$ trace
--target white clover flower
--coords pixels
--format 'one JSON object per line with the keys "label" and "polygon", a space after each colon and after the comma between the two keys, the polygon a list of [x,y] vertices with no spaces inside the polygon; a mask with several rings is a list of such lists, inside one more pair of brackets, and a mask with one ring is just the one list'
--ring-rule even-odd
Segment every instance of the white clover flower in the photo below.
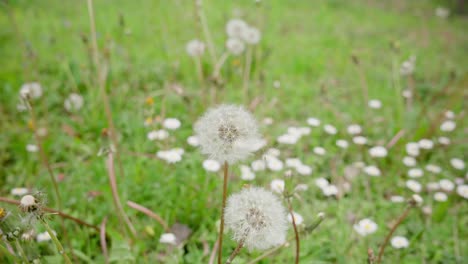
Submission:
{"label": "white clover flower", "polygon": [[394,203],[401,203],[405,201],[405,198],[403,196],[399,196],[395,195],[390,197],[390,201]]}
{"label": "white clover flower", "polygon": [[391,239],[391,243],[392,247],[396,249],[407,248],[409,246],[409,242],[408,239],[402,236],[396,236]]}
{"label": "white clover flower", "polygon": [[23,196],[29,193],[29,189],[28,188],[24,188],[20,187],[21,188],[13,188],[10,193],[11,195],[16,196]]}
{"label": "white clover flower", "polygon": [[201,152],[209,156],[210,159],[214,159],[223,162],[227,162],[231,164],[246,158],[253,152],[259,149],[259,142],[263,143],[258,132],[257,124],[253,116],[243,108],[239,106],[229,105],[222,105],[209,110],[199,119],[195,125],[195,131],[200,142]]}
{"label": "white clover flower", "polygon": [[348,126],[347,129],[348,134],[352,135],[356,135],[361,133],[362,131],[362,129],[360,125],[356,124],[352,124]]}
{"label": "white clover flower", "polygon": [[227,35],[231,38],[234,38],[241,39],[243,35],[243,31],[244,33],[248,27],[247,23],[244,21],[240,19],[231,19],[226,25],[226,31]]}
{"label": "white clover flower", "polygon": [[301,225],[303,222],[304,221],[302,216],[298,213],[297,212],[293,212],[293,217],[292,217],[290,213],[287,214],[287,218],[288,222],[292,223],[292,219],[294,218],[295,224],[297,225]]}
{"label": "white clover flower", "polygon": [[176,245],[176,236],[172,233],[163,233],[160,238],[159,241],[160,243],[167,244]]}
{"label": "white clover flower", "polygon": [[199,144],[199,140],[197,136],[189,136],[187,139],[187,143],[192,146],[195,147],[199,146],[200,142]]}
{"label": "white clover flower", "polygon": [[245,46],[244,42],[237,38],[229,38],[226,43],[226,47],[231,54],[235,55],[239,55],[245,50]]}
{"label": "white clover flower", "polygon": [[204,161],[203,162],[203,168],[207,171],[212,172],[216,172],[220,170],[221,166],[221,165],[218,161],[209,159],[208,159]]}
{"label": "white clover flower", "polygon": [[440,184],[437,182],[430,182],[426,184],[426,188],[429,192],[434,191],[436,191],[440,189]]}
{"label": "white clover flower", "polygon": [[277,142],[281,144],[287,144],[292,145],[296,144],[299,139],[300,139],[300,135],[294,134],[288,134],[290,133],[282,135],[277,138]]}
{"label": "white clover flower", "polygon": [[64,101],[64,105],[65,109],[69,112],[72,112],[77,111],[81,109],[84,103],[84,100],[82,96],[78,94],[74,93],[73,93],[68,96],[68,98]]}
{"label": "white clover flower", "polygon": [[451,181],[447,179],[443,179],[439,181],[440,189],[444,191],[449,192],[453,191],[455,187],[455,184]]}
{"label": "white clover flower", "polygon": [[445,137],[440,137],[439,136],[438,141],[441,145],[449,145],[451,141],[450,140],[449,138]]}
{"label": "white clover flower", "polygon": [[336,141],[336,145],[340,148],[345,149],[349,147],[349,143],[345,140],[341,139],[339,139]]}
{"label": "white clover flower", "polygon": [[261,34],[259,30],[257,28],[253,27],[247,27],[242,33],[242,39],[248,44],[253,45],[258,44],[261,38]]}
{"label": "white clover flower", "polygon": [[283,193],[285,188],[285,184],[284,180],[279,179],[275,179],[271,181],[270,185],[270,189],[274,192],[281,194]]}
{"label": "white clover flower", "polygon": [[312,168],[310,166],[301,164],[302,165],[300,165],[296,167],[296,172],[297,170],[298,174],[303,175],[311,175],[312,173]]}
{"label": "white clover flower", "polygon": [[205,44],[201,41],[196,39],[188,42],[188,43],[186,46],[186,50],[189,56],[194,57],[198,57],[203,55],[205,48]]}
{"label": "white clover flower", "polygon": [[408,172],[408,176],[411,178],[418,178],[422,177],[424,173],[422,169],[418,168],[411,168]]}
{"label": "white clover flower", "polygon": [[31,144],[27,144],[26,149],[28,152],[37,152],[39,149],[37,145]]}
{"label": "white clover flower", "polygon": [[434,144],[432,140],[426,139],[421,139],[418,143],[418,144],[421,149],[425,149],[427,150],[432,149]]}
{"label": "white clover flower", "polygon": [[358,223],[353,226],[354,230],[360,235],[362,236],[366,236],[376,232],[378,228],[377,224],[373,221],[367,218],[361,219]]}
{"label": "white clover flower", "polygon": [[408,167],[412,167],[416,165],[416,163],[417,163],[415,158],[410,156],[405,156],[403,159],[403,161],[404,165]]}
{"label": "white clover flower", "polygon": [[353,137],[353,139],[352,139],[355,144],[358,145],[365,145],[367,142],[367,138],[362,136],[355,136],[357,137]]}
{"label": "white clover flower", "polygon": [[251,165],[253,171],[264,171],[266,168],[266,164],[264,160],[256,160],[252,162]]}
{"label": "white clover flower", "polygon": [[434,195],[434,200],[440,202],[444,202],[448,200],[448,195],[443,192],[436,192]]}
{"label": "white clover flower", "polygon": [[379,158],[386,157],[388,152],[386,148],[382,146],[376,146],[369,149],[369,153],[371,157]]}
{"label": "white clover flower", "polygon": [[425,169],[430,172],[436,174],[438,174],[442,172],[442,171],[441,167],[438,166],[433,164],[429,164],[427,165],[426,165]]}
{"label": "white clover flower", "polygon": [[375,109],[379,109],[383,106],[382,105],[381,101],[376,99],[371,99],[373,100],[369,100],[368,105],[370,108]]}
{"label": "white clover flower", "polygon": [[312,117],[311,117],[307,119],[307,124],[313,127],[317,127],[320,126],[321,122],[319,119]]}
{"label": "white clover flower", "polygon": [[181,125],[181,121],[176,118],[166,118],[163,122],[163,126],[167,129],[171,130],[175,130],[179,128]]}
{"label": "white clover flower", "polygon": [[274,246],[283,244],[286,240],[286,233],[288,228],[286,211],[277,196],[262,188],[251,187],[243,189],[240,193],[231,195],[228,199],[224,217],[227,228],[233,231],[233,239],[238,242],[243,241],[247,249],[251,251],[254,249],[265,250]]}
{"label": "white clover flower", "polygon": [[421,185],[418,181],[414,180],[410,180],[406,181],[406,187],[412,191],[418,193],[422,190],[422,186]]}
{"label": "white clover flower", "polygon": [[450,158],[450,163],[452,166],[454,168],[458,170],[464,170],[465,168],[465,162],[462,160],[458,158],[452,158],[451,160]]}
{"label": "white clover flower", "polygon": [[435,10],[435,15],[440,18],[445,19],[450,15],[450,10],[448,8],[442,7],[437,7]]}
{"label": "white clover flower", "polygon": [[183,152],[181,153],[180,149],[172,149],[170,150],[161,150],[156,153],[156,156],[161,159],[164,160],[169,163],[176,163],[182,160],[182,156]]}
{"label": "white clover flower", "polygon": [[314,147],[313,150],[314,153],[318,155],[322,156],[326,154],[326,150],[324,148],[320,147]]}
{"label": "white clover flower", "polygon": [[49,233],[48,232],[45,232],[37,234],[36,239],[36,241],[40,243],[42,242],[46,242],[51,240],[51,237]]}
{"label": "white clover flower", "polygon": [[322,189],[328,186],[329,184],[328,180],[324,178],[317,178],[315,181],[316,186]]}
{"label": "white clover flower", "polygon": [[381,176],[381,172],[380,169],[375,166],[371,165],[369,166],[364,167],[364,171],[367,175],[375,177]]}
{"label": "white clover flower", "polygon": [[457,194],[466,199],[468,199],[468,185],[462,184],[464,185],[459,185],[456,190]]}
{"label": "white clover flower", "polygon": [[453,131],[456,127],[456,123],[455,122],[451,120],[448,120],[444,122],[440,125],[440,130],[444,132],[449,132]]}
{"label": "white clover flower", "polygon": [[40,84],[37,82],[33,82],[29,83],[26,83],[22,85],[19,92],[21,97],[23,98],[27,98],[36,99],[41,97],[43,92],[42,93],[42,88]]}
{"label": "white clover flower", "polygon": [[167,138],[168,138],[169,134],[166,130],[160,129],[162,130],[155,130],[151,131],[147,134],[147,138],[152,141],[157,140],[163,140]]}
{"label": "white clover flower", "polygon": [[251,169],[250,167],[245,165],[241,165],[240,167],[241,173],[241,179],[246,181],[250,181],[254,180],[256,175],[255,174]]}
{"label": "white clover flower", "polygon": [[333,126],[329,124],[325,124],[327,125],[324,125],[324,130],[327,134],[332,135],[338,134],[337,133],[337,129]]}
{"label": "white clover flower", "polygon": [[338,188],[334,185],[330,184],[328,185],[323,188],[322,189],[323,194],[328,197],[331,196],[336,196],[338,193]]}
{"label": "white clover flower", "polygon": [[407,154],[414,157],[418,156],[420,152],[419,149],[419,144],[414,142],[410,142],[406,144],[406,150]]}

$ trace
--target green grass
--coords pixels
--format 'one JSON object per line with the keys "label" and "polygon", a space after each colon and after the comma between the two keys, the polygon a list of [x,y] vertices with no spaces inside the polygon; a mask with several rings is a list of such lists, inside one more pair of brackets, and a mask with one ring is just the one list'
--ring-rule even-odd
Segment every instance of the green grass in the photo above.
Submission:
{"label": "green grass", "polygon": [[[449,135],[453,144],[443,150],[439,147],[420,158],[419,165],[434,163],[444,168],[441,175],[425,175],[421,183],[447,178],[465,177],[466,171],[453,170],[448,161],[453,157],[466,158],[466,97],[468,58],[467,17],[452,15],[446,20],[433,15],[438,3],[430,1],[264,1],[259,8],[251,0],[233,1],[205,0],[205,11],[218,53],[223,51],[225,22],[241,13],[247,22],[260,26],[262,37],[254,67],[250,99],[259,98],[261,102],[254,111],[256,118],[274,117],[274,125],[260,128],[269,145],[282,150],[281,158],[296,157],[315,168],[312,176],[297,176],[297,181],[310,186],[293,205],[309,224],[322,210],[328,217],[313,234],[302,238],[301,263],[364,263],[368,246],[377,251],[389,229],[389,225],[404,210],[404,205],[392,203],[385,198],[391,194],[412,195],[404,186],[407,170],[401,162],[405,143],[423,138],[442,111],[449,109],[457,113],[457,129]],[[205,172],[201,165],[204,158],[197,149],[187,145],[186,138],[193,134],[192,125],[208,107],[209,96],[197,80],[194,61],[185,53],[185,43],[201,34],[195,22],[193,1],[94,1],[99,48],[109,61],[107,87],[118,135],[125,177],[117,179],[122,202],[131,200],[152,209],[171,225],[177,222],[190,226],[193,232],[184,248],[163,254],[168,247],[158,243],[162,228],[158,223],[126,206],[125,210],[138,230],[138,238],[128,245],[121,232],[112,202],[104,158],[96,155],[107,143],[101,139],[101,131],[108,126],[91,62],[89,24],[86,1],[47,1],[13,1],[7,6],[2,3],[0,13],[0,118],[2,130],[0,140],[0,194],[6,197],[14,187],[26,186],[47,193],[50,208],[56,205],[50,180],[36,153],[28,153],[25,146],[35,141],[28,127],[29,114],[16,111],[19,87],[25,82],[40,81],[45,95],[33,103],[38,115],[38,127],[46,127],[45,149],[56,174],[63,174],[65,178],[59,185],[66,213],[97,225],[107,216],[113,258],[119,259],[132,255],[136,263],[208,263],[203,248],[205,243],[211,248],[217,236],[215,223],[220,213],[221,175]],[[386,249],[385,263],[466,263],[468,202],[453,192],[446,206],[433,200],[431,194],[422,193],[426,204],[432,206],[433,216],[425,216],[420,209],[413,210],[396,232],[412,241],[410,247],[399,251],[390,247]],[[377,163],[384,174],[379,178],[370,178],[371,200],[367,197],[360,178],[367,179],[362,173],[352,184],[352,191],[341,199],[325,198],[313,181],[320,176],[336,182],[343,180],[344,168],[356,161],[376,163],[353,146],[342,154],[335,145],[336,138],[350,139],[345,126],[356,122],[362,125],[371,145],[387,143],[401,128],[406,130],[405,136],[391,149],[389,157]],[[98,233],[65,221],[72,247],[94,263],[103,263]],[[291,125],[305,125],[311,115],[338,127],[339,136],[327,136],[318,128],[294,146],[278,145],[275,139]],[[142,125],[150,113],[158,116],[163,108],[167,116],[180,118],[182,125],[166,142],[156,143],[147,140],[146,135],[151,129]],[[406,112],[399,91],[406,87],[406,81],[398,75],[399,65],[412,54],[416,55],[415,88],[419,96],[411,112]],[[242,104],[242,80],[235,59],[230,58],[222,72],[227,85],[219,92],[220,101]],[[171,166],[158,159],[130,153],[154,154],[157,150],[181,146],[186,152],[181,162]],[[52,244],[33,243],[24,244],[32,256],[48,258],[44,263],[61,263]],[[352,219],[371,218],[380,226],[377,232],[365,238],[359,237],[352,227]],[[85,105],[76,115],[67,114],[62,102],[72,91],[84,95]],[[384,108],[370,112],[363,100],[360,71],[364,74],[370,97],[381,100]],[[292,263],[294,243],[262,263]],[[259,172],[253,184],[267,187],[272,179],[281,178],[284,172]],[[239,191],[243,184],[236,164],[229,192]],[[182,86],[187,97],[181,97],[168,88],[173,82]],[[326,157],[317,157],[312,151],[313,146],[322,146],[328,150]],[[243,251],[239,258],[239,264],[260,254]],[[214,68],[206,53],[203,60],[206,75]],[[224,253],[228,254],[236,245],[226,236]],[[51,224],[63,239],[59,220],[54,216]],[[451,88],[434,102],[429,100],[446,86]],[[419,116],[421,109],[429,103],[427,115]],[[274,80],[281,80],[281,89],[272,88]],[[147,97],[154,97],[155,105],[144,104]],[[361,63],[358,68],[350,59],[355,55]],[[90,198],[90,191],[100,192],[96,198]],[[16,214],[17,207],[4,205]],[[244,164],[262,155],[262,150]],[[442,133],[437,130],[432,140]]]}

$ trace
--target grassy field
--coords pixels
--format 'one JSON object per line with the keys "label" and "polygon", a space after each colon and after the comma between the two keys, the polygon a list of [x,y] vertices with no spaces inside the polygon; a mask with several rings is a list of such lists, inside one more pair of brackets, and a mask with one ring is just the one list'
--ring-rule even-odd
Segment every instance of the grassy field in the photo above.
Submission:
{"label": "grassy field", "polygon": [[[269,188],[272,180],[283,179],[287,169],[258,171],[253,181],[242,181],[240,167],[260,159],[272,148],[281,150],[279,159],[298,158],[313,169],[311,176],[294,173],[293,182],[307,185],[308,189],[295,195],[292,208],[304,218],[304,226],[313,223],[321,211],[327,218],[310,234],[301,236],[300,263],[366,263],[368,247],[376,253],[396,220],[406,208],[405,203],[393,203],[389,197],[396,195],[409,199],[414,192],[405,186],[409,168],[402,163],[407,143],[429,138],[435,146],[418,154],[416,167],[424,170],[424,176],[414,179],[422,184],[423,205],[412,210],[394,233],[409,239],[409,247],[401,249],[386,247],[383,263],[468,263],[468,200],[457,193],[456,188],[468,182],[466,167],[460,170],[450,164],[453,157],[467,162],[466,96],[468,60],[467,17],[452,13],[445,19],[434,12],[445,1],[378,1],[374,0],[268,1],[203,1],[203,9],[218,59],[224,51],[226,21],[238,17],[261,30],[261,42],[252,49],[253,59],[248,97],[243,96],[243,78],[246,55],[228,57],[221,71],[222,83],[210,79],[214,64],[207,49],[201,59],[204,80],[198,80],[196,59],[187,55],[186,44],[195,37],[205,41],[193,0],[151,1],[95,0],[94,8],[98,54],[95,58],[87,1],[0,1],[0,123],[0,192],[2,200],[22,198],[11,193],[13,188],[26,187],[32,193],[40,192],[47,197],[47,207],[60,209],[46,163],[58,181],[62,212],[99,227],[105,218],[110,261],[114,263],[207,263],[218,234],[216,224],[220,217],[223,171],[209,172],[202,165],[206,157],[186,142],[197,119],[209,108],[220,103],[240,104],[249,109],[258,120],[267,145],[248,159],[232,167],[228,193],[238,192],[246,184]],[[49,222],[75,263],[105,263],[99,233],[93,229],[51,214]],[[118,190],[124,210],[136,229],[136,237],[126,234],[115,210],[106,164],[106,154],[112,140],[106,136],[110,128],[100,83],[105,85],[118,141],[115,162]],[[167,232],[161,224],[127,205],[127,201],[138,203],[158,214],[171,228],[176,222],[189,228],[192,234],[176,246],[160,243],[160,235]],[[20,242],[30,260],[41,259],[42,263],[63,263],[52,241],[38,242],[34,240]],[[18,110],[20,87],[28,82],[39,82],[43,92],[41,97],[31,101],[33,112]],[[161,121],[169,117],[180,119],[182,127],[169,131],[168,139],[152,141],[147,138],[148,132],[162,128]],[[295,243],[291,243],[259,263],[293,263]],[[302,137],[296,144],[282,144],[277,141],[290,127],[311,127],[311,133]],[[447,201],[437,201],[426,185],[447,178],[456,185],[454,189],[440,191],[447,194]],[[372,219],[378,227],[376,232],[363,237],[352,226],[365,217]],[[171,164],[157,157],[156,151],[183,148],[182,161]],[[64,102],[71,92],[79,94],[85,99],[82,109],[71,112],[64,109]],[[355,145],[347,129],[350,124],[359,124],[368,141],[365,146]],[[22,212],[13,204],[0,202],[1,207],[10,212],[9,226],[21,223]],[[327,197],[315,183],[317,178],[325,178],[339,189],[337,194]],[[358,162],[378,166],[381,177],[371,177],[355,166]],[[367,150],[376,145],[387,146],[388,156],[378,159],[370,156]],[[248,263],[263,252],[242,250],[235,263]],[[405,76],[400,73],[401,64],[416,56],[414,72]],[[225,259],[236,246],[227,233],[224,242]],[[440,131],[440,124],[452,118],[457,127],[451,132]],[[339,132],[333,136],[324,132],[323,124],[334,125]],[[369,108],[367,100],[378,99],[383,106],[379,109]],[[321,127],[312,127],[306,122],[311,116],[321,120]],[[0,250],[1,262],[14,263],[13,257]],[[344,150],[336,146],[336,139],[346,139],[350,146]],[[431,173],[425,169],[428,164],[439,165],[441,173]],[[42,146],[42,151],[28,152],[27,145]],[[438,143],[441,136],[451,139],[449,146]],[[314,154],[314,147],[324,147],[325,155]],[[44,232],[44,225],[34,223],[36,233]],[[412,91],[411,101],[401,95],[406,91]],[[273,124],[266,124],[265,118],[272,118]],[[294,236],[291,224],[289,235]]]}

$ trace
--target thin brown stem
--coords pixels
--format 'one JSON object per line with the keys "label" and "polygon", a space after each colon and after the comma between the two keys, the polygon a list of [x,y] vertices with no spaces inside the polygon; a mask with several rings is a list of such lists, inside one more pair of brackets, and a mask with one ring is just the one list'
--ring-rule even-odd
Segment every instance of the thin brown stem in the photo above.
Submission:
{"label": "thin brown stem", "polygon": [[108,264],[109,262],[109,257],[108,253],[106,235],[106,231],[107,217],[105,217],[102,222],[100,226],[100,243],[102,252],[104,256],[105,263]]}
{"label": "thin brown stem", "polygon": [[288,207],[290,215],[291,215],[293,227],[294,229],[296,245],[295,258],[295,263],[297,264],[299,263],[300,251],[300,240],[298,230],[296,223],[292,206],[291,199],[289,198],[287,198]]}
{"label": "thin brown stem", "polygon": [[170,229],[168,225],[160,216],[149,209],[143,206],[131,201],[127,201],[127,205],[134,209],[139,211],[154,219],[163,226],[164,230],[169,233]]}
{"label": "thin brown stem", "polygon": [[208,264],[214,264],[216,257],[216,253],[218,249],[219,245],[219,239],[217,239],[213,247]]}
{"label": "thin brown stem", "polygon": [[237,256],[244,245],[244,240],[241,240],[226,262],[226,264],[231,264],[235,257]]}
{"label": "thin brown stem", "polygon": [[377,259],[377,263],[380,264],[386,247],[388,244],[393,234],[397,228],[403,221],[407,216],[412,208],[412,206],[408,206],[402,214],[397,220],[390,230],[386,237],[385,237],[384,241],[379,250],[379,253]]}
{"label": "thin brown stem", "polygon": [[387,143],[386,148],[389,149],[393,147],[405,134],[407,132],[403,129],[401,130]]}
{"label": "thin brown stem", "polygon": [[224,163],[224,170],[223,187],[222,202],[221,217],[220,221],[219,238],[218,259],[218,264],[222,264],[222,246],[223,242],[224,226],[224,215],[226,202],[227,194],[228,176],[229,166],[226,160]]}

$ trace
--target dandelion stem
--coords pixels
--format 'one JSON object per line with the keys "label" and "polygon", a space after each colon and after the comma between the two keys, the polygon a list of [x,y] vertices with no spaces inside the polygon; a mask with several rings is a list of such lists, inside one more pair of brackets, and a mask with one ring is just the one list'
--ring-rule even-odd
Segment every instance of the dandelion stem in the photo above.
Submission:
{"label": "dandelion stem", "polygon": [[219,238],[218,259],[218,264],[222,264],[222,247],[224,228],[224,214],[226,203],[227,194],[228,174],[229,166],[226,160],[224,163],[224,172],[223,185],[222,204],[221,217],[220,221]]}
{"label": "dandelion stem", "polygon": [[243,87],[244,99],[246,102],[247,104],[248,98],[248,90],[250,75],[252,59],[252,55],[253,49],[252,47],[247,47],[246,58],[246,62],[244,70],[243,83]]}
{"label": "dandelion stem", "polygon": [[226,264],[231,264],[234,259],[238,254],[242,248],[244,244],[244,240],[241,240],[226,262]]}
{"label": "dandelion stem", "polygon": [[50,227],[46,221],[42,218],[40,218],[43,224],[47,231],[60,254],[62,255],[65,261],[65,263],[70,264],[72,263],[70,259],[64,250],[64,249],[62,245]]}
{"label": "dandelion stem", "polygon": [[407,216],[412,208],[412,206],[408,206],[397,220],[390,230],[386,237],[385,237],[384,241],[379,250],[379,253],[377,259],[377,263],[380,264],[381,262],[382,257],[384,253],[385,249],[389,242],[393,234],[397,228],[403,221]]}
{"label": "dandelion stem", "polygon": [[212,58],[213,64],[216,63],[216,52],[212,37],[205,17],[204,15],[203,8],[202,0],[195,0],[195,4],[196,14],[201,25],[205,40],[206,40],[207,44],[208,50]]}
{"label": "dandelion stem", "polygon": [[149,209],[141,205],[131,201],[127,201],[127,205],[134,209],[139,211],[154,219],[163,226],[164,230],[169,233],[170,229],[168,225],[160,216]]}
{"label": "dandelion stem", "polygon": [[288,198],[286,199],[288,204],[289,212],[291,216],[293,226],[295,235],[296,246],[296,250],[295,263],[297,264],[299,263],[300,249],[300,240],[298,231],[294,215],[291,200],[291,198]]}
{"label": "dandelion stem", "polygon": [[200,84],[200,86],[203,86],[204,82],[203,67],[201,61],[201,57],[199,56],[197,56],[194,58],[195,60],[197,72],[197,74]]}
{"label": "dandelion stem", "polygon": [[18,254],[20,257],[22,261],[22,262],[29,263],[29,261],[26,254],[25,253],[18,239],[15,239],[15,245],[18,252]]}
{"label": "dandelion stem", "polygon": [[109,258],[107,246],[106,235],[106,231],[107,217],[105,217],[102,222],[100,226],[100,243],[105,262],[107,264],[109,263]]}
{"label": "dandelion stem", "polygon": [[226,61],[229,56],[229,54],[230,53],[227,52],[223,53],[218,62],[217,62],[213,71],[213,77],[216,81],[219,77],[220,73],[222,67]]}
{"label": "dandelion stem", "polygon": [[16,263],[20,262],[20,259],[15,255],[9,251],[6,247],[1,244],[0,245],[0,252],[2,256],[6,256],[13,259],[14,263]]}

